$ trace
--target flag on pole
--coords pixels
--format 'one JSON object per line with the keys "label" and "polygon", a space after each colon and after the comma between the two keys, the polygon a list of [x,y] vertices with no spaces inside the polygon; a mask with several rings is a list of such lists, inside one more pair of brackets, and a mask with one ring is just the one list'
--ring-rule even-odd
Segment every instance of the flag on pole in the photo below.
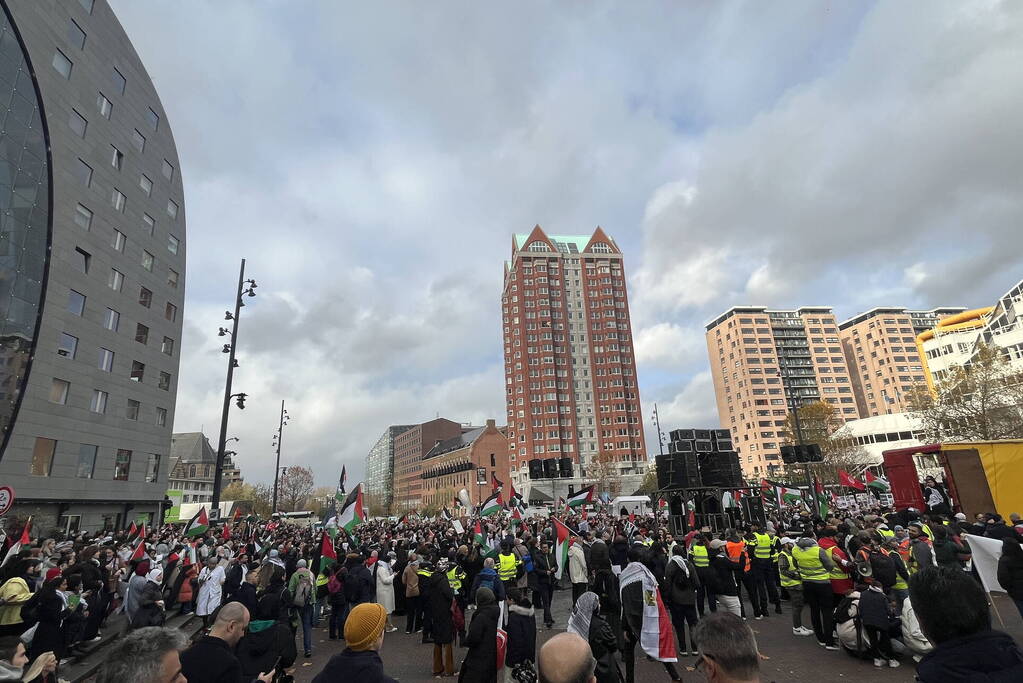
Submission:
{"label": "flag on pole", "polygon": [[510,523],[512,527],[516,527],[523,522],[522,516],[520,512],[518,507],[514,507],[510,519]]}
{"label": "flag on pole", "polygon": [[191,519],[186,525],[184,529],[184,535],[189,537],[202,536],[208,529],[209,521],[205,506],[203,506]]}
{"label": "flag on pole", "polygon": [[486,536],[484,535],[480,521],[478,519],[473,527],[474,539],[486,552],[484,554],[485,557],[496,557],[499,552],[499,545],[493,546],[487,542]]}
{"label": "flag on pole", "polygon": [[441,519],[442,519],[446,521],[450,521],[452,518],[446,507],[444,508],[443,508],[440,514]]}
{"label": "flag on pole", "polygon": [[128,530],[128,538],[131,538],[137,533],[138,529],[134,520],[132,522]]}
{"label": "flag on pole", "polygon": [[803,502],[803,496],[801,490],[797,488],[793,488],[785,486],[775,486],[776,498],[779,504],[782,505],[797,504]]}
{"label": "flag on pole", "polygon": [[816,512],[820,518],[826,520],[829,514],[829,510],[828,503],[829,499],[819,479],[815,476],[813,479],[814,495],[816,502]]}
{"label": "flag on pole", "polygon": [[325,531],[321,538],[320,560],[318,572],[323,573],[326,568],[335,564],[337,560],[337,556],[333,540]]}
{"label": "flag on pole", "polygon": [[556,532],[555,555],[558,567],[555,575],[556,579],[560,580],[563,572],[568,564],[568,552],[572,537],[577,535],[557,518],[552,518]]}
{"label": "flag on pole", "polygon": [[577,507],[586,503],[592,502],[594,493],[594,485],[591,485],[573,494],[570,494],[566,502],[566,508],[570,508]]}
{"label": "flag on pole", "polygon": [[843,486],[851,488],[860,491],[864,491],[866,487],[862,482],[856,479],[843,470],[839,470],[839,483]]}
{"label": "flag on pole", "polygon": [[481,516],[485,517],[493,515],[499,512],[503,508],[500,490],[497,490],[481,504],[480,513]]}
{"label": "flag on pole", "polygon": [[140,560],[146,557],[145,550],[145,539],[140,539],[137,545],[129,559],[129,561],[133,561]]}
{"label": "flag on pole", "polygon": [[340,494],[345,494],[345,486],[347,478],[345,465],[343,465],[339,481],[338,489]]}
{"label": "flag on pole", "polygon": [[886,492],[890,491],[890,485],[887,479],[883,477],[877,477],[868,470],[864,472],[864,479],[866,486],[881,492]]}
{"label": "flag on pole", "polygon": [[363,502],[362,483],[360,482],[347,497],[338,515],[338,526],[349,533],[365,521],[365,512]]}
{"label": "flag on pole", "polygon": [[495,492],[502,490],[503,486],[503,482],[502,482],[496,478],[496,473],[491,472],[491,480],[492,490]]}
{"label": "flag on pole", "polygon": [[[186,566],[190,564],[197,564],[197,555],[195,545],[194,543],[189,543],[183,551],[183,564]],[[257,543],[257,550],[259,547]]]}
{"label": "flag on pole", "polygon": [[29,545],[31,541],[30,534],[30,530],[33,517],[29,516],[26,523],[19,540],[12,545],[5,556],[3,561],[0,566],[4,566],[13,558],[17,557],[22,547]]}
{"label": "flag on pole", "polygon": [[231,532],[227,523],[225,523],[222,530],[221,538],[228,541],[231,537]]}
{"label": "flag on pole", "polygon": [[509,486],[510,490],[508,498],[510,504],[514,506],[522,506],[523,503],[521,494],[515,489],[513,482],[509,482]]}

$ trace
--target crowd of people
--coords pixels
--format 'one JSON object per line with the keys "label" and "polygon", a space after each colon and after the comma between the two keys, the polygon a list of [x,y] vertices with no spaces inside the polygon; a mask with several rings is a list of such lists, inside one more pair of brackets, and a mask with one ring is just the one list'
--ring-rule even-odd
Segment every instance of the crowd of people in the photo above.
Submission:
{"label": "crowd of people", "polygon": [[[318,683],[349,680],[389,681],[379,650],[386,634],[400,631],[433,649],[422,673],[472,683],[498,679],[635,683],[637,654],[661,662],[668,678],[681,680],[676,662],[697,664],[711,680],[758,680],[734,676],[756,673],[760,662],[747,620],[790,619],[793,637],[856,656],[883,668],[913,660],[922,681],[958,681],[986,671],[993,680],[1023,680],[1023,652],[1009,636],[992,630],[987,597],[971,566],[970,535],[998,539],[1004,544],[997,577],[1023,614],[1023,524],[1013,515],[1011,526],[994,513],[973,519],[878,509],[820,519],[791,507],[717,533],[705,527],[676,536],[663,516],[616,514],[610,510],[520,520],[503,513],[481,519],[373,520],[351,531],[313,528],[280,522],[226,524],[189,538],[178,525],[115,534],[36,539],[8,556],[0,580],[0,681],[8,671],[45,680],[108,628],[129,631],[116,642],[97,680],[283,681],[300,655],[313,656],[314,629],[326,628],[329,640],[345,644],[314,679]],[[191,644],[165,622],[172,615],[193,613],[204,620],[201,636]],[[571,617],[560,625],[551,608],[555,600],[572,601]],[[537,630],[543,628],[567,631],[537,648]],[[567,655],[586,646],[586,658]]]}

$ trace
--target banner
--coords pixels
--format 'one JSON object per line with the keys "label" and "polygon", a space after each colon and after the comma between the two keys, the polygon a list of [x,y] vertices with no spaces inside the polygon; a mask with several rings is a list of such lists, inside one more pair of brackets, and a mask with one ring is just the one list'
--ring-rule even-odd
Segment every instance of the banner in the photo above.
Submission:
{"label": "banner", "polygon": [[1006,592],[998,582],[997,573],[999,559],[1002,553],[1002,540],[972,535],[964,535],[964,539],[968,542],[972,554],[973,566],[977,571],[984,587],[987,592]]}

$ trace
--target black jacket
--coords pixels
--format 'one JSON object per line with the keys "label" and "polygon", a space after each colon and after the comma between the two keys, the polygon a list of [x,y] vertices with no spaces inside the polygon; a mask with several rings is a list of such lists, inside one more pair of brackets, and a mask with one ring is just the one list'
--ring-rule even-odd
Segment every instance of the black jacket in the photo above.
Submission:
{"label": "black jacket", "polygon": [[238,563],[234,563],[227,569],[223,589],[225,595],[229,596],[234,594],[239,588],[243,582],[245,567]]}
{"label": "black jacket", "polygon": [[999,560],[997,573],[997,577],[1000,584],[1008,593],[1013,599],[1018,601],[1023,600],[1023,560],[1016,558],[1007,556],[1003,554]]}
{"label": "black jacket", "polygon": [[181,671],[190,683],[233,683],[242,681],[242,675],[240,663],[226,642],[218,638],[210,636],[204,636],[197,641],[188,649],[180,653]]}
{"label": "black jacket", "polygon": [[344,583],[344,588],[346,600],[352,607],[362,603],[371,602],[374,590],[373,579],[367,567],[360,561],[349,566]]}
{"label": "black jacket", "polygon": [[508,640],[506,658],[506,666],[513,666],[527,660],[536,662],[536,626],[534,610],[532,607],[526,608],[515,605],[510,605],[509,610],[508,625],[507,629],[508,635]]}
{"label": "black jacket", "polygon": [[721,549],[710,561],[710,568],[713,572],[707,576],[716,595],[737,596],[738,590],[735,580],[735,573],[740,565],[732,560]]}
{"label": "black jacket", "polygon": [[1021,540],[1014,527],[1009,526],[1003,522],[988,525],[984,536],[991,538],[1003,539],[1007,537],[1019,541]]}
{"label": "black jacket", "polygon": [[460,670],[459,683],[496,683],[496,632],[500,615],[500,608],[492,603],[478,607],[463,641],[464,645],[469,648]]}
{"label": "black jacket", "polygon": [[165,619],[165,613],[162,607],[156,603],[164,598],[161,587],[152,581],[147,581],[138,599],[138,609],[131,625],[131,629],[153,626],[163,626]]}
{"label": "black jacket", "polygon": [[249,680],[271,670],[276,663],[280,671],[292,666],[297,656],[297,649],[294,634],[287,622],[250,621],[249,629],[245,636],[240,640],[236,649],[236,654],[242,674]]}
{"label": "black jacket", "polygon": [[256,620],[258,602],[255,585],[245,582],[243,582],[238,589],[233,592],[231,600],[241,603],[249,610],[250,620]]}
{"label": "black jacket", "polygon": [[313,679],[311,683],[347,683],[351,681],[357,681],[361,683],[397,683],[394,679],[386,675],[383,670],[383,663],[377,651],[361,651],[357,652],[347,648],[339,654],[333,656],[321,672]]}
{"label": "black jacket", "polygon": [[548,570],[557,571],[557,564],[552,553],[545,554],[538,549],[532,556],[534,568],[534,574],[536,578],[536,584],[546,586],[553,582],[553,576]]}
{"label": "black jacket", "polygon": [[454,598],[454,592],[450,585],[445,573],[437,571],[427,580],[428,587],[425,593],[428,602],[425,609],[429,609],[432,620],[431,635],[436,644],[447,644],[453,642],[454,634],[453,618],[451,612],[451,605]]}
{"label": "black jacket", "polygon": [[1011,637],[1004,633],[996,631],[987,631],[965,637],[953,639],[939,645],[924,657],[917,667],[917,680],[923,683],[1009,683],[1023,680],[1023,652]]}
{"label": "black jacket", "polygon": [[619,683],[620,679],[617,665],[614,654],[618,646],[616,635],[607,621],[597,613],[591,619],[588,640],[593,655],[597,663],[595,669],[594,674],[598,683]]}
{"label": "black jacket", "polygon": [[[664,598],[671,603],[677,605],[695,605],[695,592],[700,583],[696,569],[692,563],[678,556],[674,556],[668,562],[665,574],[665,585],[666,589]],[[685,568],[688,572],[682,570],[679,561],[685,562]],[[679,557],[679,560],[673,558]]]}

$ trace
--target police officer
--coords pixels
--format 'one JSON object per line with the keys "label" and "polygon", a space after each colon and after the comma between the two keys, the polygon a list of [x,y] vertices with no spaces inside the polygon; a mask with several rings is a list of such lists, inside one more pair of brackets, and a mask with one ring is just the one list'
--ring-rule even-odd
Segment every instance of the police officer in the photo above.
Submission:
{"label": "police officer", "polygon": [[775,539],[763,531],[762,527],[757,520],[750,523],[750,531],[753,541],[747,551],[752,551],[751,568],[754,590],[750,596],[755,619],[760,620],[768,615],[768,600],[775,605],[779,603],[778,593],[773,580],[773,560]]}
{"label": "police officer", "polygon": [[[464,569],[456,562],[452,557],[450,567],[446,573],[448,581],[454,593],[454,598],[464,616],[467,606],[467,601],[463,587],[466,583],[467,579],[467,575]],[[465,621],[458,633],[459,643],[465,636]],[[448,555],[455,555],[453,551]]]}
{"label": "police officer", "polygon": [[700,584],[697,590],[697,606],[698,612],[701,617],[705,614],[705,599],[709,612],[716,612],[716,596],[714,590],[715,580],[712,575],[708,545],[710,540],[709,533],[701,533],[694,537],[690,552],[692,561],[700,579]]}

